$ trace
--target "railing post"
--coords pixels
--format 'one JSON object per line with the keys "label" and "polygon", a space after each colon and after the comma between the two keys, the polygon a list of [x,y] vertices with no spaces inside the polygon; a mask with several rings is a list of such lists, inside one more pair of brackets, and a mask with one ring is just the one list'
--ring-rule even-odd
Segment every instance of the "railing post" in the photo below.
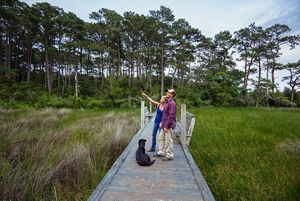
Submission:
{"label": "railing post", "polygon": [[152,104],[153,103],[149,102],[149,110],[151,114],[152,112]]}
{"label": "railing post", "polygon": [[141,116],[140,123],[141,129],[143,127],[145,122],[144,123],[145,116],[144,112],[145,106],[145,102],[143,101],[141,101],[141,114],[140,118]]}
{"label": "railing post", "polygon": [[186,144],[186,106],[187,105],[183,104],[181,106],[181,134],[180,138],[181,144]]}

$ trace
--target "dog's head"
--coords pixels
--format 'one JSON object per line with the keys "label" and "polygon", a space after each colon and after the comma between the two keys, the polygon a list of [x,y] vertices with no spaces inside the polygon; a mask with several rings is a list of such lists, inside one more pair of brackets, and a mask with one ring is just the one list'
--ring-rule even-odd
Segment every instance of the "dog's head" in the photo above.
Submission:
{"label": "dog's head", "polygon": [[139,145],[139,147],[145,147],[145,143],[147,141],[144,139],[139,139],[138,143]]}

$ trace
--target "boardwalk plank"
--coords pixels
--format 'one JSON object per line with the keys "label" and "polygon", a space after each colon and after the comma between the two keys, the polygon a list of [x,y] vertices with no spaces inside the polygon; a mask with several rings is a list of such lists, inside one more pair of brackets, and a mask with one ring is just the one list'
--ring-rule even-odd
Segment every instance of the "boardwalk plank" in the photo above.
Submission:
{"label": "boardwalk plank", "polygon": [[[192,159],[188,152],[182,148],[181,144],[174,143],[174,160],[170,161],[163,161],[159,158],[154,158],[156,161],[154,165],[150,166],[139,166],[135,159],[135,152],[138,146],[137,141],[141,138],[147,139],[146,149],[150,149],[151,143],[152,123],[147,123],[144,128],[140,131],[139,135],[136,135],[129,145],[119,158],[113,172],[109,173],[109,178],[104,178],[105,183],[102,181],[88,200],[101,200],[105,201],[116,200],[141,200],[145,201],[156,200],[186,200],[213,201],[214,198],[206,195],[208,188],[202,176],[203,181],[195,176],[199,176],[199,172],[195,171],[195,163],[187,161]],[[148,153],[152,159],[153,152]],[[104,188],[101,183],[104,183]]]}
{"label": "boardwalk plank", "polygon": [[137,192],[133,192],[115,191],[108,191],[104,194],[102,199],[108,201],[113,201],[111,200],[118,201],[151,201],[153,200],[158,201],[173,200],[192,201],[203,201],[203,200],[200,193],[198,194],[187,194],[183,200],[182,198],[182,194],[174,193],[175,194],[165,193],[158,193],[152,194],[154,193]]}

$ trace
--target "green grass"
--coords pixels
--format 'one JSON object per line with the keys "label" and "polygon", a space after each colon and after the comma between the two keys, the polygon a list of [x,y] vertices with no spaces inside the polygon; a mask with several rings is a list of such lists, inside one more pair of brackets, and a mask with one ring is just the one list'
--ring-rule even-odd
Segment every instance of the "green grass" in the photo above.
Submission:
{"label": "green grass", "polygon": [[115,160],[125,148],[133,136],[137,132],[139,125],[139,111],[113,110],[114,111],[105,110],[80,110],[58,109],[42,109],[40,110],[0,110],[0,200],[86,200],[95,188]]}
{"label": "green grass", "polygon": [[191,142],[190,147],[193,156],[201,170],[212,192],[217,200],[282,200],[295,201],[300,199],[300,110],[258,109],[203,108],[191,110],[196,116],[196,123]]}

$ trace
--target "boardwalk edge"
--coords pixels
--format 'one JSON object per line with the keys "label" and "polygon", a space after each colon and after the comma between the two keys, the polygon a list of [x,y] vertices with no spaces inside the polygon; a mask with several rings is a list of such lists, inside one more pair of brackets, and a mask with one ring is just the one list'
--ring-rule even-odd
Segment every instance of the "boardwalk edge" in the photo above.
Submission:
{"label": "boardwalk edge", "polygon": [[201,192],[205,201],[215,201],[215,199],[206,182],[203,176],[202,175],[200,170],[194,160],[191,154],[187,145],[183,144],[181,144],[182,147],[185,155],[191,168],[195,178],[198,185],[201,190]]}

